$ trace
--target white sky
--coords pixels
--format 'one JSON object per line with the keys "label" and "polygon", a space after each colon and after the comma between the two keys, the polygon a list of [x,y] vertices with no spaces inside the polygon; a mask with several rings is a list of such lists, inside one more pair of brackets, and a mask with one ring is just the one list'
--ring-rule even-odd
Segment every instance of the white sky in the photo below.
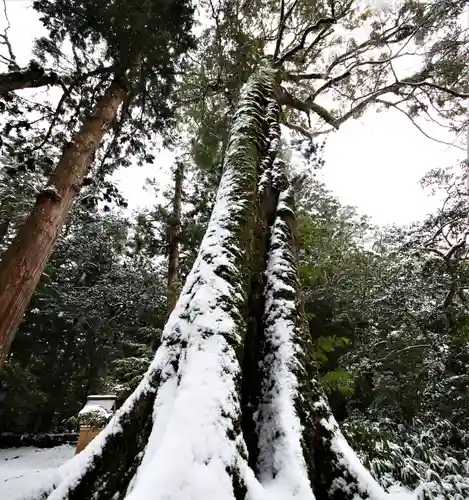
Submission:
{"label": "white sky", "polygon": [[[465,158],[464,151],[435,142],[425,137],[402,115],[395,110],[377,114],[371,109],[360,119],[347,122],[327,139],[325,154],[326,165],[321,175],[326,184],[344,203],[356,206],[360,212],[371,216],[374,223],[382,224],[404,224],[423,217],[437,206],[436,200],[428,197],[418,184],[419,179],[430,169],[451,164]],[[151,193],[143,190],[146,177],[156,177],[166,183],[168,169],[171,164],[171,153],[164,151],[158,156],[155,165],[147,167],[129,167],[118,172],[115,177],[124,195],[128,198],[130,209],[155,203]],[[9,34],[14,51],[20,63],[27,64],[33,39],[41,35],[42,27],[31,6],[32,0],[7,0],[8,11],[11,27]],[[425,131],[432,136],[452,142],[436,125],[425,124]],[[4,14],[1,8],[1,30],[5,25]]]}

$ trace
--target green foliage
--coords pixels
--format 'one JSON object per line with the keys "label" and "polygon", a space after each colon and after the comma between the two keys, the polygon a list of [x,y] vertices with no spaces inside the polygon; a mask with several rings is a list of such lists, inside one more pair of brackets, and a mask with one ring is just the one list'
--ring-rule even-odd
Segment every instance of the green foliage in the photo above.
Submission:
{"label": "green foliage", "polygon": [[462,500],[469,495],[468,467],[469,459],[467,448],[469,437],[467,431],[459,429],[447,420],[437,420],[430,424],[416,419],[411,426],[396,425],[391,419],[383,419],[379,422],[368,421],[363,416],[355,415],[343,428],[354,446],[361,451],[361,458],[372,473],[386,489],[397,483],[402,483],[416,490],[418,500]]}
{"label": "green foliage", "polygon": [[[12,348],[12,366],[20,373],[25,372],[24,381],[18,376],[9,379],[2,384],[6,400],[11,402],[12,417],[0,419],[0,429],[12,431],[48,431],[59,428],[61,424],[81,409],[88,394],[113,390],[120,397],[125,397],[135,384],[135,380],[145,371],[151,358],[150,347],[154,338],[159,336],[162,322],[165,315],[165,274],[149,260],[133,252],[129,232],[129,221],[112,215],[103,216],[96,212],[79,216],[59,242],[56,253],[47,267],[42,280],[20,327]],[[22,395],[21,405],[14,400]],[[37,403],[37,395],[41,396],[41,404]],[[20,419],[17,413],[21,408],[22,414]]]}
{"label": "green foliage", "polygon": [[31,425],[31,412],[36,414],[42,411],[47,400],[47,394],[42,389],[36,375],[32,373],[28,368],[13,360],[6,365],[0,376],[0,417],[1,427],[6,430],[20,429],[35,430]]}
{"label": "green foliage", "polygon": [[[0,250],[6,246],[66,143],[113,78],[125,78],[130,96],[102,149],[97,154],[88,185],[62,237],[21,326],[1,386],[0,430],[37,431],[56,429],[81,408],[88,393],[105,390],[124,398],[136,385],[152,358],[152,346],[160,337],[165,316],[167,228],[173,222],[166,203],[173,193],[163,192],[163,202],[128,219],[115,215],[113,200],[123,201],[105,176],[119,166],[153,163],[157,133],[182,148],[187,171],[180,236],[180,277],[187,275],[209,220],[227,146],[227,131],[240,89],[267,54],[271,62],[280,2],[225,0],[198,5],[211,22],[201,27],[196,48],[191,44],[191,6],[182,0],[108,1],[34,1],[49,34],[36,42],[34,55],[42,64],[51,64],[67,83],[61,108],[52,103],[28,104],[18,96],[5,97],[1,144],[5,169],[0,182]],[[467,498],[467,450],[469,363],[469,324],[467,306],[469,271],[465,239],[468,209],[464,174],[440,170],[429,173],[423,184],[447,190],[443,208],[413,227],[378,230],[352,208],[343,205],[313,176],[294,171],[298,205],[299,262],[313,358],[337,419],[343,421],[349,438],[385,487],[396,481],[421,489],[421,498]],[[359,117],[365,110],[367,101],[397,77],[387,58],[402,41],[412,52],[412,41],[425,48],[425,55],[410,84],[390,89],[411,117],[433,109],[456,129],[466,120],[466,107],[441,86],[468,92],[466,34],[456,24],[465,2],[434,1],[425,3],[408,1],[384,17],[355,3],[299,2],[285,25],[285,36],[279,53],[288,52],[306,29],[336,9],[339,27],[347,36],[337,36],[330,27],[277,68],[282,78],[311,70],[329,74],[324,92],[334,95],[333,108],[324,114],[340,120],[349,114],[350,104],[358,103],[350,117]],[[282,82],[304,104],[318,90],[318,78]],[[323,166],[321,145],[292,141],[304,156],[309,172]],[[283,107],[284,120],[310,128],[313,114],[294,107]],[[95,209],[101,199],[112,212],[105,216]],[[398,106],[380,94],[378,104],[387,108]],[[68,59],[62,49],[69,44],[73,52]],[[192,46],[192,57],[185,59],[182,54]],[[176,123],[179,134],[165,132]],[[347,69],[349,75],[331,81]],[[237,173],[246,157],[240,155]],[[255,146],[246,155],[258,155]]]}
{"label": "green foliage", "polygon": [[340,368],[333,370],[329,371],[324,375],[320,379],[322,385],[327,393],[329,394],[335,391],[338,391],[343,394],[347,395],[351,395],[355,390],[353,374],[346,370]]}

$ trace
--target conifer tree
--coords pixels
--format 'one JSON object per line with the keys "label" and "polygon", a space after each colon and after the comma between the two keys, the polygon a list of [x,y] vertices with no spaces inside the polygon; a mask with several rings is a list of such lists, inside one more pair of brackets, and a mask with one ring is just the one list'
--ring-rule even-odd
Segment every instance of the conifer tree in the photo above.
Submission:
{"label": "conifer tree", "polygon": [[278,118],[279,108],[273,97],[279,73],[267,64],[256,72],[243,89],[230,132],[223,175],[213,213],[197,259],[163,333],[162,343],[144,379],[107,427],[84,453],[89,457],[83,466],[76,468],[74,462],[84,463],[79,455],[60,472],[63,476],[40,491],[33,498],[90,498],[146,498],[150,491],[154,498],[180,498],[190,495],[223,498],[259,498],[274,493],[285,499],[297,495],[312,499],[314,490],[323,498],[364,498],[382,490],[357,463],[339,431],[316,379],[305,349],[308,339],[302,317],[296,268],[294,216],[287,172],[279,154],[280,140]]}
{"label": "conifer tree", "polygon": [[64,145],[63,153],[46,185],[39,193],[33,209],[0,261],[0,371],[8,352],[15,332],[48,260],[52,254],[58,235],[90,169],[97,151],[106,133],[118,119],[118,111],[125,102],[124,119],[133,103],[144,107],[146,99],[150,107],[156,98],[161,102],[150,111],[155,115],[154,122],[160,125],[169,112],[165,101],[174,78],[174,65],[178,57],[190,44],[191,7],[182,0],[174,2],[159,1],[130,3],[121,1],[67,2],[58,0],[54,2],[35,2],[35,6],[43,15],[43,21],[57,43],[69,36],[70,42],[83,51],[89,49],[90,43],[104,43],[107,57],[112,63],[103,73],[108,76],[107,88],[88,116],[82,116],[82,124],[69,143]]}

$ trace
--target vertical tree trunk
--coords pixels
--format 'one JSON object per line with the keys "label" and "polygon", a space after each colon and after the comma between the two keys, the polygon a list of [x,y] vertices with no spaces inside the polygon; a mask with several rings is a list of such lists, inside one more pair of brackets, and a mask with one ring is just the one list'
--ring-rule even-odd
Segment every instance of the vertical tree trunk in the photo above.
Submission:
{"label": "vertical tree trunk", "polygon": [[[43,500],[52,490],[57,498],[71,500],[145,498],[147,489],[143,483],[151,478],[151,493],[156,500],[190,497],[244,499],[246,492],[246,480],[254,479],[246,464],[246,449],[242,435],[239,394],[241,370],[235,354],[242,352],[246,328],[246,305],[250,287],[250,256],[252,240],[252,223],[256,210],[257,169],[261,158],[259,143],[263,141],[265,99],[272,94],[275,83],[272,70],[264,69],[244,87],[232,124],[222,178],[212,216],[196,260],[163,333],[162,342],[150,367],[139,386],[119,410],[108,425],[83,453],[90,458],[86,461],[79,455],[54,478],[28,497]],[[182,447],[172,450],[176,436]],[[191,461],[185,461],[192,452]]]}
{"label": "vertical tree trunk", "polygon": [[[222,178],[212,216],[196,260],[163,333],[162,343],[140,385],[98,437],[37,491],[28,495],[28,499],[85,500],[172,500],[190,498],[226,500],[315,500],[384,500],[386,495],[360,463],[343,438],[324,397],[311,358],[309,331],[304,327],[298,281],[294,212],[285,163],[275,158],[278,150],[276,115],[279,107],[271,106],[276,80],[273,69],[262,65],[244,88],[232,123]],[[240,357],[253,348],[255,353],[244,358],[242,374]],[[243,396],[250,379],[256,389]],[[253,427],[247,440],[245,435],[249,421]],[[265,207],[259,206],[265,195]]]}
{"label": "vertical tree trunk", "polygon": [[171,220],[168,229],[168,264],[167,287],[167,317],[172,311],[177,301],[178,283],[179,253],[179,235],[181,223],[182,194],[184,175],[184,166],[182,162],[178,162],[175,173],[175,178],[173,202],[173,210]]}
{"label": "vertical tree trunk", "polygon": [[2,369],[16,330],[44,269],[54,249],[57,238],[93,160],[95,153],[126,95],[126,89],[122,82],[115,80],[95,107],[91,115],[84,120],[81,128],[64,150],[62,157],[46,186],[39,194],[31,214],[19,230],[17,235],[5,253],[0,263],[0,370]]}

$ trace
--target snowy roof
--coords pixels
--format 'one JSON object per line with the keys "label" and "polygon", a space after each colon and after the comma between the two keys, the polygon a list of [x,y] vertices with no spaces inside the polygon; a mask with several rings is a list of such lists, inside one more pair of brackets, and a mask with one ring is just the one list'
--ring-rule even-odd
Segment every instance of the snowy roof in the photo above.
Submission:
{"label": "snowy roof", "polygon": [[78,414],[80,416],[88,415],[89,414],[93,413],[100,417],[107,418],[111,416],[112,416],[113,412],[104,407],[100,405],[86,404]]}

